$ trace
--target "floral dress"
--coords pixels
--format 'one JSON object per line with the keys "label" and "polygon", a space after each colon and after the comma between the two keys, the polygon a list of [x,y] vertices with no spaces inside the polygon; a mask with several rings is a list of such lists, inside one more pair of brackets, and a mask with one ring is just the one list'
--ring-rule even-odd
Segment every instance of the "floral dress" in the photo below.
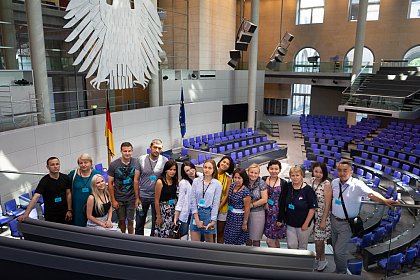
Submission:
{"label": "floral dress", "polygon": [[267,238],[274,239],[284,239],[286,236],[286,227],[284,223],[280,226],[277,225],[277,221],[279,213],[279,202],[281,193],[281,189],[285,182],[284,180],[279,178],[274,184],[274,186],[269,186],[267,189],[268,196],[268,200],[265,218],[264,234]]}
{"label": "floral dress", "polygon": [[320,230],[320,225],[324,211],[325,207],[325,197],[324,192],[325,184],[330,182],[327,180],[318,185],[315,185],[314,180],[314,178],[312,178],[311,183],[311,185],[316,194],[317,198],[318,206],[315,213],[314,239],[317,240],[326,240],[330,238],[331,238],[331,225],[330,216],[328,213],[326,220],[326,226],[325,230]]}

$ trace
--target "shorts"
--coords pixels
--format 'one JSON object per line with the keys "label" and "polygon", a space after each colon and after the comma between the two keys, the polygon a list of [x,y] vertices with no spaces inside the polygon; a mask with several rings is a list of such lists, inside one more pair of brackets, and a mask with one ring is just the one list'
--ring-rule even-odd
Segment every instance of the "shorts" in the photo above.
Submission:
{"label": "shorts", "polygon": [[181,237],[187,235],[188,235],[189,229],[189,225],[192,215],[189,215],[188,218],[187,222],[183,222],[179,220],[179,221],[181,225],[180,226],[180,235]]}
{"label": "shorts", "polygon": [[130,221],[134,221],[135,215],[135,200],[131,200],[133,201],[118,201],[119,207],[116,211],[117,215],[118,221],[124,221],[124,223],[126,219]]}
{"label": "shorts", "polygon": [[[210,207],[205,208],[201,207],[198,207],[198,214],[199,218],[203,223],[205,225],[209,224],[211,221],[211,212],[212,208]],[[200,228],[199,228],[196,226],[194,217],[193,216],[191,217],[190,230],[193,231],[200,232],[204,234],[216,234],[216,229],[215,227],[211,229],[207,230]]]}
{"label": "shorts", "polygon": [[219,221],[226,222],[227,215],[227,211],[226,213],[219,213],[218,216],[217,220]]}

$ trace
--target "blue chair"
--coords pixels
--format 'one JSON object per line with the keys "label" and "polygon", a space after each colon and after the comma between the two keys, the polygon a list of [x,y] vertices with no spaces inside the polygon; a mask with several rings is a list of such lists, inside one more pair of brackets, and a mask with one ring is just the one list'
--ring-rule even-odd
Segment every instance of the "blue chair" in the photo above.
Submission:
{"label": "blue chair", "polygon": [[409,173],[410,169],[410,165],[406,164],[404,164],[403,163],[402,168],[404,171],[408,171]]}
{"label": "blue chair", "polygon": [[226,147],[226,150],[232,150],[233,148],[232,144],[228,144]]}
{"label": "blue chair", "polygon": [[367,182],[368,181],[372,180],[373,176],[373,174],[369,172],[366,172],[365,178]]}
{"label": "blue chair", "polygon": [[339,152],[339,151],[338,147],[334,146],[331,147],[331,152],[335,153]]}
{"label": "blue chair", "polygon": [[381,154],[382,155],[386,154],[385,153],[385,149],[381,148],[378,148],[377,153]]}
{"label": "blue chair", "polygon": [[17,217],[21,215],[25,212],[24,210],[20,209],[17,208],[17,204],[15,199],[10,199],[12,200],[6,201],[4,205],[7,216],[8,215],[12,216]]}
{"label": "blue chair", "polygon": [[264,146],[259,146],[258,149],[259,152],[263,152],[264,150]]}
{"label": "blue chair", "polygon": [[225,151],[225,146],[220,146],[219,149],[219,153],[224,153]]}
{"label": "blue chair", "polygon": [[393,186],[389,186],[387,190],[387,191],[384,196],[386,197],[384,198],[389,198],[387,199],[391,198],[394,192],[394,188]]}
{"label": "blue chair", "polygon": [[364,170],[361,168],[357,168],[356,170],[356,174],[359,176],[363,176],[364,174]]}
{"label": "blue chair", "polygon": [[403,174],[400,182],[397,182],[397,185],[402,187],[403,186],[408,186],[410,182],[411,178],[408,175],[404,174],[404,176]]}
{"label": "blue chair", "polygon": [[261,142],[261,138],[260,137],[256,137],[258,138],[255,138],[255,143],[260,143]]}
{"label": "blue chair", "polygon": [[385,235],[385,227],[378,227],[378,228],[374,230],[372,238],[372,245],[379,243]]}
{"label": "blue chair", "polygon": [[249,139],[248,142],[249,145],[253,145],[254,144],[254,140],[253,139]]}
{"label": "blue chair", "polygon": [[211,159],[211,155],[209,154],[205,154],[205,156],[206,160],[210,160]]}
{"label": "blue chair", "polygon": [[393,157],[395,157],[396,153],[395,151],[389,150],[388,152],[388,156]]}
{"label": "blue chair", "polygon": [[416,261],[417,253],[417,248],[408,248],[406,252],[405,250],[405,254],[401,262],[401,264],[405,265],[409,267],[411,267],[414,263]]}
{"label": "blue chair", "polygon": [[404,153],[399,153],[398,155],[398,159],[405,160],[405,159],[407,155]]}
{"label": "blue chair", "polygon": [[367,159],[368,159],[368,154],[364,152],[362,152],[361,155],[362,158]]}
{"label": "blue chair", "polygon": [[312,165],[311,161],[306,159],[305,161],[304,159],[303,166],[305,171],[310,171],[312,166]]}
{"label": "blue chair", "polygon": [[348,269],[352,275],[361,275],[363,264],[363,262],[361,261],[349,261],[348,264]]}
{"label": "blue chair", "polygon": [[204,155],[202,154],[198,154],[198,164],[203,164],[204,162]]}
{"label": "blue chair", "polygon": [[241,159],[242,159],[243,155],[243,153],[241,152],[237,152],[237,156],[238,160]]}
{"label": "blue chair", "polygon": [[389,258],[385,258],[380,260],[377,262],[378,266],[384,269],[387,275],[390,273],[388,272],[392,272],[396,270],[401,267],[401,263],[404,256],[402,253],[398,253],[398,254],[390,256]]}
{"label": "blue chair", "polygon": [[375,148],[372,146],[368,146],[367,149],[367,151],[371,152],[375,152]]}
{"label": "blue chair", "polygon": [[401,177],[401,172],[397,171],[394,171],[394,173],[393,177],[396,179],[400,179]]}
{"label": "blue chair", "polygon": [[354,158],[354,162],[358,164],[362,164],[362,159],[360,158]]}
{"label": "blue chair", "polygon": [[197,150],[201,149],[200,148],[200,144],[199,143],[195,143],[194,145],[194,149]]}
{"label": "blue chair", "polygon": [[382,165],[379,163],[375,163],[374,165],[374,169],[381,171],[382,169]]}
{"label": "blue chair", "polygon": [[195,159],[191,159],[191,163],[195,165],[197,164],[197,160]]}
{"label": "blue chair", "polygon": [[316,161],[319,162],[324,163],[325,159],[325,158],[321,156],[317,156]]}
{"label": "blue chair", "polygon": [[244,152],[245,157],[249,156],[250,154],[250,150],[248,149],[247,148]]}
{"label": "blue chair", "polygon": [[392,173],[392,169],[388,166],[385,166],[384,171],[383,172],[388,175],[390,175]]}
{"label": "blue chair", "polygon": [[371,232],[368,233],[363,235],[362,238],[360,238],[356,237],[352,238],[352,242],[356,245],[359,252],[364,248],[370,246],[372,243],[372,239],[373,233]]}
{"label": "blue chair", "polygon": [[17,219],[13,219],[9,224],[9,228],[11,236],[22,239],[23,238],[23,234],[22,233],[18,231],[18,226],[17,228],[18,221]]}
{"label": "blue chair", "polygon": [[388,165],[389,163],[389,159],[385,157],[382,157],[381,160],[381,164]]}
{"label": "blue chair", "polygon": [[255,147],[253,147],[251,151],[253,153],[251,154],[256,154],[257,152],[257,148]]}
{"label": "blue chair", "polygon": [[181,155],[184,156],[188,155],[188,150],[185,148],[181,148]]}
{"label": "blue chair", "polygon": [[2,212],[2,207],[0,207],[0,233],[3,232],[3,226],[7,225],[13,218],[9,216],[4,216]]}
{"label": "blue chair", "polygon": [[365,160],[365,165],[371,167],[373,165],[372,161],[368,160]]}
{"label": "blue chair", "polygon": [[234,145],[235,150],[236,149],[239,148],[239,142],[235,142]]}
{"label": "blue chair", "polygon": [[243,147],[247,146],[247,142],[245,141],[241,141],[241,146]]}
{"label": "blue chair", "polygon": [[416,175],[416,176],[420,176],[420,169],[415,167],[414,167],[412,171],[412,173]]}

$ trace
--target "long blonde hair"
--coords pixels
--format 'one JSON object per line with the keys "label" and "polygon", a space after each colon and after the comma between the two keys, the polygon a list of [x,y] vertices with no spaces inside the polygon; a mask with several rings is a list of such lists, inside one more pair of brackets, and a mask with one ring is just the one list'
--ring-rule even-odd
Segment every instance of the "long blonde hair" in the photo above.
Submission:
{"label": "long blonde hair", "polygon": [[[96,212],[102,216],[103,216],[106,214],[103,207],[103,203],[100,198],[100,193],[96,185],[97,180],[98,178],[102,178],[104,181],[105,183],[105,180],[103,176],[99,174],[96,174],[92,177],[90,186],[91,188],[91,194],[93,195],[94,199],[94,206],[96,210]],[[106,187],[104,190],[105,198],[108,202],[110,200],[110,196],[108,191]]]}

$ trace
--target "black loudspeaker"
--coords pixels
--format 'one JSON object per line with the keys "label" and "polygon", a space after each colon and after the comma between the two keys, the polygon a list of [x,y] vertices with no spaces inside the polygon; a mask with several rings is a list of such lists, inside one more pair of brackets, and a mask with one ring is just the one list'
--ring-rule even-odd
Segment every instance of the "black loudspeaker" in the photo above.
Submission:
{"label": "black loudspeaker", "polygon": [[230,50],[230,58],[233,59],[240,59],[241,57],[241,55],[240,50]]}

